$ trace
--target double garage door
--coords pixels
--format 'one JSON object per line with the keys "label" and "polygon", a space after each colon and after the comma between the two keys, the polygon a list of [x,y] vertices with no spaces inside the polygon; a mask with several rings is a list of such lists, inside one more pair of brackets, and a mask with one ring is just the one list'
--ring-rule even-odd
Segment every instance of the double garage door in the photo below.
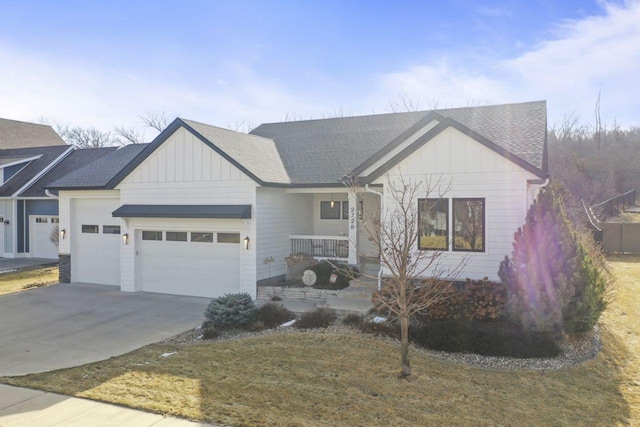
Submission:
{"label": "double garage door", "polygon": [[240,291],[240,233],[205,230],[179,231],[156,229],[136,231],[136,251],[137,277],[141,291],[210,297],[220,296],[226,293],[235,293]]}

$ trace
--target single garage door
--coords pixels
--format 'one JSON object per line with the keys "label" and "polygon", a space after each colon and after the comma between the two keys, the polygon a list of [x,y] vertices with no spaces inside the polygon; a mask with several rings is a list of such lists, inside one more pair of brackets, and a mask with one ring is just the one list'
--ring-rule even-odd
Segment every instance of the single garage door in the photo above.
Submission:
{"label": "single garage door", "polygon": [[120,285],[120,256],[121,238],[120,219],[112,217],[111,213],[119,206],[119,199],[75,199],[72,217],[73,223],[72,236],[72,281],[77,282],[113,285]]}
{"label": "single garage door", "polygon": [[153,230],[137,230],[137,256],[138,274],[141,291],[208,297],[216,297],[228,293],[236,293],[240,291],[240,234],[233,232],[207,231],[196,230],[192,231],[181,231]]}
{"label": "single garage door", "polygon": [[31,257],[38,258],[45,258],[58,259],[58,247],[51,239],[52,234],[58,225],[58,217],[48,216],[37,216],[33,215],[29,217],[29,252]]}

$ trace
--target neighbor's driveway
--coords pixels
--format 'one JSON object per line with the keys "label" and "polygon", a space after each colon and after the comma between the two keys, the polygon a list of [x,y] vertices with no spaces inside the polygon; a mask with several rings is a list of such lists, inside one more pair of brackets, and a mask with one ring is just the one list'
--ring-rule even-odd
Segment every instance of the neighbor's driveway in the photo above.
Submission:
{"label": "neighbor's driveway", "polygon": [[147,344],[163,340],[200,324],[209,299],[148,293],[126,293],[113,286],[82,284],[59,284],[0,297],[0,376],[19,375],[75,366],[105,359],[131,351]]}

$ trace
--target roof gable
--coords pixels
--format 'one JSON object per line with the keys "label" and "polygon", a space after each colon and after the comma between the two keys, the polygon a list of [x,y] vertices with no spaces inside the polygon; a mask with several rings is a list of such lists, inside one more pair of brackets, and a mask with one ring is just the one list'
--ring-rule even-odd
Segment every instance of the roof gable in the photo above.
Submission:
{"label": "roof gable", "polygon": [[8,180],[0,186],[0,197],[11,197],[20,193],[25,190],[31,185],[33,180],[38,178],[40,174],[44,173],[65,155],[73,151],[73,147],[66,145],[30,148],[4,150],[0,150],[0,160],[4,159],[27,158],[36,157],[23,167]]}
{"label": "roof gable", "polygon": [[479,143],[524,169],[542,178],[546,177],[545,173],[504,148],[496,144],[474,131],[450,118],[446,118],[439,123],[425,134],[418,138],[411,144],[366,176],[360,178],[359,180],[366,183],[370,183],[374,181],[400,162],[412,154],[421,147],[431,141],[447,129],[452,128],[468,136]]}
{"label": "roof gable", "polygon": [[51,146],[67,145],[60,137],[50,126],[26,122],[24,122],[0,118],[0,150],[22,148],[27,148]]}

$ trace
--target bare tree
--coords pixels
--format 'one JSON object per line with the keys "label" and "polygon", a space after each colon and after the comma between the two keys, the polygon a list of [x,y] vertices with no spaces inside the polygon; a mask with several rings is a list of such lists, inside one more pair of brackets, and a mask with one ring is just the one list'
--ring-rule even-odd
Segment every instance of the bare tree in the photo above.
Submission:
{"label": "bare tree", "polygon": [[114,129],[114,133],[119,140],[119,145],[136,144],[141,144],[147,142],[145,138],[145,132],[136,129],[132,127],[116,126]]}
{"label": "bare tree", "polygon": [[139,116],[144,126],[157,130],[159,132],[161,132],[174,120],[164,112],[152,112],[148,111],[143,115]]}
{"label": "bare tree", "polygon": [[[422,107],[420,101],[405,93],[401,93],[396,100],[391,100],[389,107],[392,112],[413,112],[420,111]],[[441,101],[439,97],[434,96],[426,101],[426,110],[437,110]]]}
{"label": "bare tree", "polygon": [[[445,185],[441,177],[436,180],[412,181],[401,174],[393,178],[388,176],[384,191],[384,208],[381,213],[364,209],[361,225],[368,236],[380,252],[380,262],[386,274],[383,288],[373,293],[373,301],[381,311],[389,313],[400,321],[401,333],[401,377],[411,376],[409,353],[409,326],[411,318],[418,314],[426,312],[432,305],[452,295],[452,282],[461,271],[467,261],[466,257],[457,264],[447,266],[442,261],[443,250],[418,250],[420,236],[419,223],[418,200],[421,200],[420,209],[428,211],[435,207],[450,188],[450,183]],[[360,197],[363,189],[355,183],[350,186]]]}
{"label": "bare tree", "polygon": [[74,145],[79,148],[99,148],[116,145],[120,142],[110,131],[102,131],[94,127],[86,128],[78,126],[72,128],[68,128],[59,136],[68,143]]}

